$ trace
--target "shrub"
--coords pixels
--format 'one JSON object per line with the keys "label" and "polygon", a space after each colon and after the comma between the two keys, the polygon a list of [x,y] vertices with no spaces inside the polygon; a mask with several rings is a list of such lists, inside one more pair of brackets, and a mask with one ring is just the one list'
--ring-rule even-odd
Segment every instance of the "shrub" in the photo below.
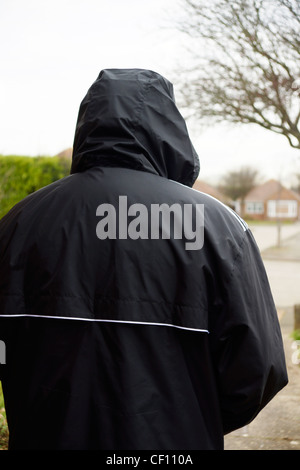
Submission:
{"label": "shrub", "polygon": [[69,174],[70,165],[70,161],[57,157],[37,157],[15,156],[0,156],[0,219],[18,202],[33,192]]}

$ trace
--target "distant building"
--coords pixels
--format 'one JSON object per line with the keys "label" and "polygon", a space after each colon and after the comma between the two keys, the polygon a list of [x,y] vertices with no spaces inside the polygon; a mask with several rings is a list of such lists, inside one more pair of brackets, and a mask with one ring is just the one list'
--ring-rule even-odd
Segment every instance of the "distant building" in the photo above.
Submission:
{"label": "distant building", "polygon": [[70,160],[72,159],[73,148],[71,147],[69,148],[68,148],[62,151],[58,154],[57,155],[58,159],[59,158]]}
{"label": "distant building", "polygon": [[201,180],[197,179],[193,185],[193,189],[194,189],[209,195],[217,199],[225,204],[229,205],[230,201],[230,199],[216,188],[213,186]]}
{"label": "distant building", "polygon": [[[272,179],[262,184],[255,187],[247,194],[244,200],[244,207],[243,216],[246,218],[250,218],[256,220],[274,220],[278,219],[293,220],[300,220],[300,195],[292,190],[286,188],[278,181]],[[240,204],[240,200],[236,208],[239,213]]]}

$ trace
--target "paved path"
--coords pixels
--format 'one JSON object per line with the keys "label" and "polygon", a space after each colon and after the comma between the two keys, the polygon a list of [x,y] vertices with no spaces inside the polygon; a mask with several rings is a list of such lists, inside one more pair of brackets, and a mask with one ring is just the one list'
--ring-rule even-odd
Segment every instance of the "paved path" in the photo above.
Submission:
{"label": "paved path", "polygon": [[281,320],[281,326],[284,344],[289,380],[288,385],[277,394],[274,398],[259,414],[252,423],[245,427],[231,433],[225,436],[225,450],[300,450],[300,365],[293,364],[292,359],[292,355],[293,351],[292,346],[293,341],[290,335],[293,328],[293,312],[291,308],[289,311],[285,312]]}
{"label": "paved path", "polygon": [[275,303],[278,308],[292,307],[296,304],[300,304],[300,262],[287,261],[265,260],[264,258],[264,263],[269,280]]}
{"label": "paved path", "polygon": [[[249,226],[256,240],[258,245],[262,251],[268,248],[276,246],[278,242],[278,229],[277,225],[249,224]],[[281,243],[300,232],[300,222],[293,224],[282,224],[280,232]]]}
{"label": "paved path", "polygon": [[250,227],[260,249],[271,287],[275,303],[278,308],[292,307],[296,304],[300,303],[300,223],[289,225],[283,225],[281,229],[281,241],[280,246],[277,246],[277,226],[265,226],[255,225]]}

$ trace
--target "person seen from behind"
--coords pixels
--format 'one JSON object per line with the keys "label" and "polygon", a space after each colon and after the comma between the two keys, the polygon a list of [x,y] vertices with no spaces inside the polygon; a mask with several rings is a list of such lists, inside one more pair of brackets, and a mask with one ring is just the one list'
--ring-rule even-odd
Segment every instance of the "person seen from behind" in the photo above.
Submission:
{"label": "person seen from behind", "polygon": [[14,206],[0,222],[0,339],[6,344],[6,363],[0,369],[8,423],[10,449],[143,450],[216,450],[224,448],[224,435],[249,423],[288,382],[279,321],[264,266],[254,238],[246,223],[233,211],[217,200],[191,188],[199,175],[199,159],[190,140],[185,122],[176,105],[172,84],[157,72],[140,69],[103,69],[81,102],[75,133],[70,175],[33,193]]}

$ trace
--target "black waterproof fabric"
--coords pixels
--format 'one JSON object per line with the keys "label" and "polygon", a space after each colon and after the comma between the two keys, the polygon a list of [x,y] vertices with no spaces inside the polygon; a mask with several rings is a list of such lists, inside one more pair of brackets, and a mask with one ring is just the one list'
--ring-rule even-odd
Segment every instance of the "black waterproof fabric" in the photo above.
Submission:
{"label": "black waterproof fabric", "polygon": [[[176,107],[171,84],[155,72],[137,69],[102,71],[81,104],[76,128],[71,175],[40,190],[21,201],[0,222],[0,339],[6,344],[6,362],[0,369],[5,398],[11,449],[148,449],[152,450],[223,449],[223,435],[250,422],[287,382],[287,376],[280,329],[274,304],[259,250],[247,225],[231,210],[210,196],[191,189],[199,171],[199,161],[188,135],[185,123]],[[158,236],[152,236],[152,212],[163,204],[170,232],[162,217]],[[183,229],[193,219],[190,232],[183,230],[180,237],[173,227],[180,216]],[[195,246],[191,237],[204,233],[204,243]],[[196,217],[204,211],[204,228]]]}

